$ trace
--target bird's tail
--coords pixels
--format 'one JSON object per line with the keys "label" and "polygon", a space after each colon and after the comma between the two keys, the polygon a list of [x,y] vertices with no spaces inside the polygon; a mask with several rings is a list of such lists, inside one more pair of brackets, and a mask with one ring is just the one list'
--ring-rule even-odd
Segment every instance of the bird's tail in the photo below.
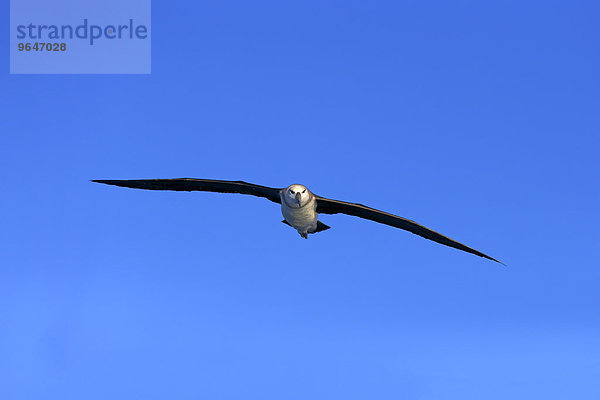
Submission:
{"label": "bird's tail", "polygon": [[[316,230],[312,232],[308,232],[309,234],[316,233],[330,229],[330,227],[320,221],[317,221],[317,226]],[[281,222],[289,226],[291,226],[285,219],[281,221]]]}

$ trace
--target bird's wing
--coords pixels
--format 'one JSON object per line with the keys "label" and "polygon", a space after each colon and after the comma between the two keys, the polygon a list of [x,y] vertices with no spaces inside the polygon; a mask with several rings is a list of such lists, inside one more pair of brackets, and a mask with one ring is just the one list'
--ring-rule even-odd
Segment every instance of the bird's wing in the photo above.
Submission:
{"label": "bird's wing", "polygon": [[203,179],[184,178],[176,179],[153,179],[131,180],[93,180],[93,182],[132,188],[152,190],[194,191],[203,191],[225,193],[237,193],[251,195],[265,198],[276,203],[280,203],[280,197],[279,192],[281,189],[267,187],[253,184],[241,181],[230,181]]}
{"label": "bird's wing", "polygon": [[470,253],[477,255],[502,264],[501,262],[487,255],[467,246],[445,236],[421,225],[413,221],[368,207],[361,204],[352,203],[324,198],[319,196],[315,196],[317,203],[317,213],[330,214],[334,214],[341,213],[358,217],[406,230],[412,233],[433,241]]}

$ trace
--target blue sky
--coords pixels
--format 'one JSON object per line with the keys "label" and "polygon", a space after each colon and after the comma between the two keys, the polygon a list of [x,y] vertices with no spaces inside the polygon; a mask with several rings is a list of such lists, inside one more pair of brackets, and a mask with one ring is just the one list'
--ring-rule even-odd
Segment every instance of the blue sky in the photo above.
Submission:
{"label": "blue sky", "polygon": [[[153,2],[151,75],[8,75],[8,50],[0,55],[6,72],[0,76],[0,182],[2,186],[0,244],[0,398],[5,399],[455,399],[597,399],[600,395],[599,201],[599,99],[598,4],[593,2],[302,2]],[[319,195],[367,204],[417,221],[506,262],[508,268],[392,228],[341,215],[321,217],[332,229],[304,240],[282,223],[278,206],[263,199],[234,195],[142,191],[92,184],[89,179],[194,177],[241,180],[279,187],[301,182]]]}

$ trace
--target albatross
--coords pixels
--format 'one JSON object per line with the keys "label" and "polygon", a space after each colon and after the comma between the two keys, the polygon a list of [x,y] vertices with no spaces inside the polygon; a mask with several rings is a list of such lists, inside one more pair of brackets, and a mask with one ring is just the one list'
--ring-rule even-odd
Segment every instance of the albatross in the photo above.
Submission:
{"label": "albatross", "polygon": [[93,180],[93,182],[124,187],[149,190],[202,191],[224,193],[237,193],[262,197],[281,205],[281,211],[284,218],[282,222],[297,230],[301,237],[307,239],[309,235],[330,229],[330,227],[318,220],[318,214],[336,214],[340,213],[358,217],[405,230],[422,237],[502,264],[501,262],[485,254],[410,220],[360,204],[331,199],[319,196],[313,193],[305,186],[298,184],[293,184],[284,188],[273,188],[240,181],[234,181],[188,178],[171,179],[112,180]]}

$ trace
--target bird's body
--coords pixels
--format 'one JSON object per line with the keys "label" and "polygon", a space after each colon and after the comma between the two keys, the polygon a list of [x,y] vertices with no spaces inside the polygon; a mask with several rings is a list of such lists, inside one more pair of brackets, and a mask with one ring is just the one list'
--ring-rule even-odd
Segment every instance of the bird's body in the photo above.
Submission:
{"label": "bird's body", "polygon": [[237,193],[251,195],[265,198],[273,202],[281,204],[281,210],[285,223],[296,229],[303,238],[307,238],[308,234],[320,232],[330,228],[318,220],[318,214],[336,214],[341,213],[358,217],[405,230],[425,238],[493,261],[501,262],[485,254],[410,220],[401,217],[359,204],[330,199],[315,195],[303,185],[294,184],[284,188],[273,188],[240,181],[232,181],[186,178],[173,179],[114,180],[94,180],[94,182],[126,187],[152,190],[203,191],[225,193]]}
{"label": "bird's body", "polygon": [[307,233],[313,233],[317,230],[318,216],[316,211],[317,205],[314,195],[303,185],[292,185],[285,189],[280,191],[281,205],[282,215],[289,225],[296,229],[303,238],[307,238]]}

